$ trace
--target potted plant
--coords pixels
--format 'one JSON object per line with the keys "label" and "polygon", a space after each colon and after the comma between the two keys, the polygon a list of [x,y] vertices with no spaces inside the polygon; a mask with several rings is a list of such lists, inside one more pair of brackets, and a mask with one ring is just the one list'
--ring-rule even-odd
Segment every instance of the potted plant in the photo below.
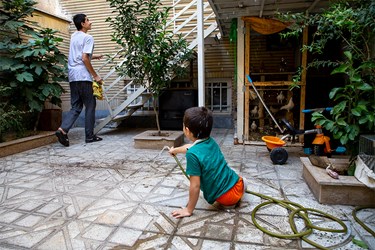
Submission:
{"label": "potted plant", "polygon": [[0,93],[4,112],[14,112],[11,110],[18,110],[24,112],[23,117],[25,122],[21,122],[23,129],[28,129],[27,127],[32,121],[34,130],[37,129],[40,114],[44,107],[46,100],[53,104],[60,105],[61,101],[60,97],[64,90],[59,83],[67,80],[66,69],[66,56],[59,51],[58,46],[62,39],[55,36],[57,31],[48,28],[38,31],[33,28],[38,25],[30,20],[34,11],[34,6],[37,2],[30,0],[23,0],[21,1],[3,1],[0,13],[0,28],[2,32],[2,38],[0,44],[0,50],[2,57],[0,63],[0,78],[2,90]]}
{"label": "potted plant", "polygon": [[118,16],[106,18],[114,30],[112,39],[123,48],[121,55],[126,61],[116,68],[120,75],[126,75],[133,79],[134,83],[144,86],[152,93],[158,136],[162,135],[160,128],[157,106],[157,100],[162,90],[168,87],[173,77],[177,76],[184,72],[183,63],[190,59],[192,54],[188,47],[187,41],[179,35],[175,35],[171,30],[166,27],[170,8],[166,8],[161,6],[160,0],[152,0],[148,1],[138,0],[107,0]]}

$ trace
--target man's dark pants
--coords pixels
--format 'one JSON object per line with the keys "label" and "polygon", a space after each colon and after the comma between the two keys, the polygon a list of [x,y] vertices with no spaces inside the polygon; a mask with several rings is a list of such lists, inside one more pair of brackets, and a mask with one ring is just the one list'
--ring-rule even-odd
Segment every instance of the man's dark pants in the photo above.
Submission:
{"label": "man's dark pants", "polygon": [[65,116],[61,126],[62,129],[67,133],[71,128],[74,124],[76,120],[79,116],[84,106],[85,106],[85,133],[86,139],[90,139],[94,137],[93,130],[94,130],[95,118],[96,100],[93,94],[92,81],[76,81],[70,82],[71,100],[71,108],[67,115]]}

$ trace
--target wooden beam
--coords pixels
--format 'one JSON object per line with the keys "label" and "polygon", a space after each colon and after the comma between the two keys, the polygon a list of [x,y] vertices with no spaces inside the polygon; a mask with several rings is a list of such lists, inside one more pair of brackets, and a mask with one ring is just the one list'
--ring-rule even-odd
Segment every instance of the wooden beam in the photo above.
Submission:
{"label": "wooden beam", "polygon": [[[307,61],[307,50],[302,51],[302,65],[301,84],[301,88],[300,107],[300,117],[299,128],[300,130],[304,130],[305,120],[305,116],[302,110],[305,109],[306,89],[306,79],[307,71],[306,73]],[[303,31],[303,46],[308,44],[308,27],[305,27]],[[300,142],[302,142],[301,140],[303,140],[303,136],[300,137]]]}
{"label": "wooden beam", "polygon": [[316,4],[317,4],[321,1],[319,0],[315,0],[311,5],[306,11],[306,13],[308,13],[315,8]]}
{"label": "wooden beam", "polygon": [[[292,81],[258,81],[253,83],[255,84],[253,85],[258,86],[289,86],[293,84],[301,85],[302,87],[302,83],[296,83]],[[251,86],[251,84],[246,84],[246,86]]]}
{"label": "wooden beam", "polygon": [[247,79],[246,75],[250,75],[250,39],[250,23],[246,22],[245,45],[245,74],[244,78],[246,82],[245,87],[245,98],[244,105],[245,103],[244,114],[244,120],[245,118],[244,125],[244,140],[249,140],[250,116],[249,108],[250,100],[250,95],[249,86],[246,84],[250,84]]}

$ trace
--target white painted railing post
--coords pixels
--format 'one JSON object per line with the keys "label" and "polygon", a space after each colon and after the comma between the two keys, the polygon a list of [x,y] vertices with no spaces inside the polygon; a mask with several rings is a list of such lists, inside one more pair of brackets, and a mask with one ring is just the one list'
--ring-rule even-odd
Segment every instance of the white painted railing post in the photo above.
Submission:
{"label": "white painted railing post", "polygon": [[203,0],[198,0],[197,3],[197,22],[198,30],[197,34],[198,42],[198,106],[204,106],[205,104],[205,69],[204,62],[205,64],[204,57],[204,32],[203,27],[204,29],[203,16]]}

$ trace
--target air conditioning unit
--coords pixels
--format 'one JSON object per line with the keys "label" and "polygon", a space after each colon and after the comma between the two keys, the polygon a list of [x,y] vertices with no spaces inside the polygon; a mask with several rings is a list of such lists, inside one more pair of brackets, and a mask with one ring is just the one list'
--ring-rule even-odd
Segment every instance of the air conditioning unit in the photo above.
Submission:
{"label": "air conditioning unit", "polygon": [[375,155],[375,135],[362,135],[360,136],[359,145],[359,154],[374,155]]}

